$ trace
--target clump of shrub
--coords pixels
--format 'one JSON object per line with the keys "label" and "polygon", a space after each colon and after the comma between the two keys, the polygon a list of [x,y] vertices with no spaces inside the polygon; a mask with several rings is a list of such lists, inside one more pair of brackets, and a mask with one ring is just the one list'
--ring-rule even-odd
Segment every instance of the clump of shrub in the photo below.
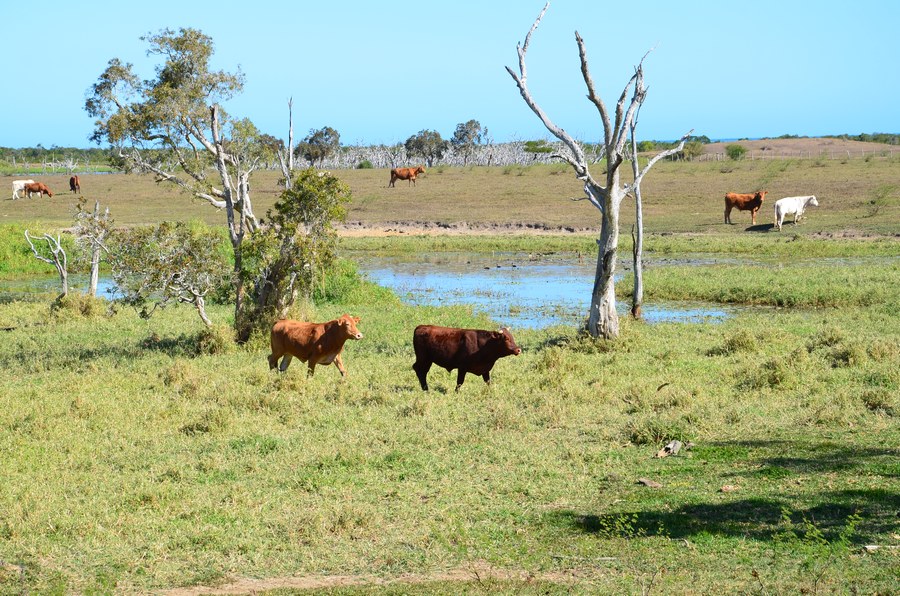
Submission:
{"label": "clump of shrub", "polygon": [[747,150],[744,146],[737,144],[730,144],[725,147],[726,153],[731,160],[739,160],[743,158]]}
{"label": "clump of shrub", "polygon": [[675,440],[686,442],[693,439],[694,435],[693,426],[688,419],[683,416],[661,416],[654,414],[643,417],[630,419],[625,425],[623,432],[624,438],[634,445],[660,445]]}
{"label": "clump of shrub", "polygon": [[53,317],[57,319],[79,318],[96,319],[110,314],[109,303],[101,298],[84,294],[72,293],[57,299],[51,306],[51,313]]}
{"label": "clump of shrub", "polygon": [[226,353],[235,348],[235,333],[233,328],[225,325],[214,325],[211,327],[205,327],[196,335],[196,347],[198,355],[218,355]]}
{"label": "clump of shrub", "polygon": [[895,394],[884,388],[874,388],[865,391],[860,395],[860,399],[867,409],[874,413],[886,415],[893,418],[900,408],[900,401]]}
{"label": "clump of shrub", "polygon": [[759,344],[757,336],[747,329],[739,328],[728,333],[722,346],[711,348],[706,354],[711,356],[718,355],[727,355],[742,352],[754,352],[758,350]]}
{"label": "clump of shrub", "polygon": [[214,408],[203,413],[197,421],[185,425],[180,429],[182,433],[189,435],[193,435],[209,433],[226,430],[231,422],[231,413],[225,409],[219,408]]}
{"label": "clump of shrub", "polygon": [[371,161],[367,159],[365,159],[357,164],[357,169],[373,169],[374,167]]}

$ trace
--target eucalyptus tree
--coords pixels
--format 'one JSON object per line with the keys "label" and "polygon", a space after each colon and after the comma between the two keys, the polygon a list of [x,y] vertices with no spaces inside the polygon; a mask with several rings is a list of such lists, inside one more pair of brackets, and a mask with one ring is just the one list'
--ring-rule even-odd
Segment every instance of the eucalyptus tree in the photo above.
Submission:
{"label": "eucalyptus tree", "polygon": [[326,126],[318,130],[311,129],[308,134],[297,146],[295,150],[295,156],[301,156],[308,161],[310,165],[321,167],[325,159],[335,154],[340,147],[340,135],[335,129]]}
{"label": "eucalyptus tree", "polygon": [[442,139],[441,135],[436,131],[426,129],[418,132],[418,133],[409,137],[404,144],[407,154],[411,158],[415,156],[421,156],[426,162],[429,167],[433,166],[435,161],[440,160],[449,148],[449,143]]}
{"label": "eucalyptus tree", "polygon": [[[549,6],[547,2],[521,44],[517,44],[518,60],[518,73],[507,66],[507,71],[515,82],[525,102],[541,121],[549,132],[562,142],[563,146],[554,156],[567,162],[573,169],[577,178],[584,183],[585,198],[601,212],[601,227],[598,241],[598,257],[588,319],[588,331],[593,337],[615,338],[620,334],[615,299],[614,276],[618,249],[620,205],[633,188],[621,180],[621,166],[625,160],[636,160],[636,152],[625,144],[633,135],[637,114],[646,97],[643,74],[643,58],[626,84],[612,114],[598,94],[590,72],[585,43],[576,30],[575,36],[580,58],[582,76],[587,88],[588,98],[598,111],[603,125],[604,135],[600,152],[605,161],[605,181],[596,180],[589,170],[589,160],[582,145],[553,121],[534,99],[527,85],[526,57],[531,38]],[[638,187],[644,175],[664,154],[659,154],[641,169],[636,169],[634,185]],[[678,147],[665,153],[680,151],[684,142],[684,137]]]}
{"label": "eucalyptus tree", "polygon": [[114,149],[115,163],[121,170],[153,174],[158,182],[177,186],[196,198],[224,211],[228,235],[233,251],[231,280],[234,286],[235,314],[238,342],[247,340],[253,325],[247,324],[248,313],[259,312],[260,305],[247,304],[249,297],[262,294],[249,284],[265,284],[281,288],[281,281],[262,277],[244,265],[244,243],[262,228],[253,210],[250,188],[250,176],[262,165],[274,160],[285,161],[286,188],[290,189],[292,164],[290,158],[292,131],[288,147],[259,132],[251,121],[231,117],[221,106],[243,89],[244,74],[212,70],[209,63],[214,50],[212,39],[197,29],[182,28],[177,31],[167,29],[141,38],[149,44],[148,54],[161,58],[153,77],[145,81],[135,74],[132,66],[114,57],[89,91],[84,109],[96,120],[92,139],[98,143],[107,142]]}
{"label": "eucalyptus tree", "polygon": [[481,124],[476,120],[472,119],[464,123],[459,123],[456,128],[453,137],[449,140],[455,151],[463,156],[463,166],[467,165],[469,159],[474,152],[476,147],[487,133],[487,129],[482,129]]}

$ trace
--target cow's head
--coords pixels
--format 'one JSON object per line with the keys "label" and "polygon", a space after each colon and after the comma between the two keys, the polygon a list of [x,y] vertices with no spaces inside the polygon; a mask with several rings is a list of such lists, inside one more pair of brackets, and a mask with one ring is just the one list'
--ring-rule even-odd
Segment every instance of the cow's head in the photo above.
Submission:
{"label": "cow's head", "polygon": [[498,344],[502,346],[502,351],[505,356],[511,354],[517,356],[521,354],[521,349],[515,342],[509,328],[504,327],[497,331],[492,333],[492,337]]}
{"label": "cow's head", "polygon": [[807,204],[809,206],[820,206],[815,195],[809,197]]}
{"label": "cow's head", "polygon": [[424,174],[425,173],[425,169],[424,166],[420,166],[422,165],[416,167],[415,171],[418,175],[418,173]]}
{"label": "cow's head", "polygon": [[758,199],[761,203],[763,202],[768,191],[757,191],[755,195],[754,199]]}
{"label": "cow's head", "polygon": [[359,340],[363,338],[363,334],[357,329],[357,325],[360,321],[360,317],[354,317],[344,313],[339,319],[339,324],[342,330],[346,335],[348,339]]}

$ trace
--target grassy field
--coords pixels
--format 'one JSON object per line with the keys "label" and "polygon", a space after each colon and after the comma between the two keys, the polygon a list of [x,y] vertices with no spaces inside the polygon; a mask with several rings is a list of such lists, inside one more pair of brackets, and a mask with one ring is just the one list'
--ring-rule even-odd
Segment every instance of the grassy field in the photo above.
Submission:
{"label": "grassy field", "polygon": [[[759,215],[757,231],[768,231],[773,220],[773,201],[783,196],[816,194],[821,207],[809,209],[808,220],[796,229],[790,226],[780,234],[896,235],[900,230],[900,156],[893,159],[741,161],[692,163],[664,162],[656,165],[643,185],[646,232],[739,235],[751,225],[748,212],[734,215],[735,226],[723,224],[724,193],[767,189],[770,193]],[[522,224],[551,228],[598,229],[599,213],[585,201],[570,201],[584,192],[567,165],[557,164],[526,167],[430,168],[414,188],[401,183],[395,188],[387,188],[389,177],[387,170],[344,170],[338,175],[351,186],[354,199],[347,219],[380,229],[390,228],[392,222],[465,223],[484,226]],[[223,225],[225,214],[170,187],[157,185],[149,177],[119,174],[82,176],[82,191],[89,202],[99,199],[120,226],[174,219],[201,219],[211,224]],[[40,200],[0,200],[0,221],[58,227],[71,226],[74,200],[64,176],[50,176],[41,179],[59,194]],[[255,213],[262,217],[278,196],[276,172],[259,172],[253,179]],[[623,233],[630,229],[632,208],[628,201],[622,207]],[[594,175],[599,176],[602,170],[599,164]]]}
{"label": "grassy field", "polygon": [[[346,380],[329,366],[310,379],[298,362],[282,375],[268,371],[264,338],[241,347],[209,340],[191,308],[171,308],[146,321],[129,309],[84,315],[70,308],[50,309],[51,295],[0,303],[0,511],[0,593],[195,593],[194,585],[232,587],[232,593],[442,594],[447,593],[895,593],[900,567],[900,241],[899,162],[744,163],[659,164],[647,180],[648,251],[657,256],[714,252],[754,257],[758,265],[649,268],[646,299],[704,300],[757,306],[723,322],[646,324],[624,318],[617,342],[594,342],[570,328],[513,331],[524,354],[498,361],[490,387],[472,376],[456,394],[455,375],[432,369],[428,394],[417,388],[410,338],[416,323],[492,328],[493,323],[463,307],[413,307],[343,270],[331,298],[298,310],[294,316],[326,321],[346,311],[361,317],[364,339],[345,346]],[[387,189],[385,171],[346,171],[355,199],[350,216],[381,232],[395,222],[472,222],[497,227],[528,222],[551,226],[589,227],[598,217],[585,203],[566,201],[580,192],[570,173],[549,166],[523,169],[432,169],[416,188]],[[223,215],[133,176],[91,176],[81,182],[87,198],[100,198],[120,224],[200,217],[216,224]],[[365,252],[408,254],[440,250],[594,251],[591,235],[403,236],[342,239],[344,256]],[[745,225],[722,225],[721,194],[759,185],[776,195],[815,193],[822,204],[803,225],[777,233],[747,233]],[[16,243],[22,228],[70,226],[70,194],[45,201],[0,201],[2,276],[28,275],[29,258]],[[652,457],[674,439],[693,444],[674,457]],[[227,305],[211,305],[211,316],[224,328],[233,312]],[[276,193],[255,181],[258,214]]]}

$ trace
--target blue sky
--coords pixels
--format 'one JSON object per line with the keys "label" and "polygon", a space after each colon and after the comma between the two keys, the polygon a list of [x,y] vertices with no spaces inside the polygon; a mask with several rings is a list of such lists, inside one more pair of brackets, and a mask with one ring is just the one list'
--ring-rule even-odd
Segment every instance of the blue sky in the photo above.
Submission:
{"label": "blue sky", "polygon": [[[360,0],[236,2],[196,0],[133,2],[43,0],[32,10],[5,0],[0,8],[7,31],[4,93],[0,94],[0,146],[88,146],[93,123],[83,109],[86,93],[113,56],[134,64],[139,76],[151,78],[154,65],[140,36],[166,28],[195,27],[214,38],[213,67],[246,74],[245,92],[226,106],[233,115],[250,118],[262,131],[285,139],[287,135],[287,98],[294,97],[295,138],[302,138],[310,129],[330,126],[339,131],[343,144],[399,143],[422,129],[432,129],[449,139],[458,123],[476,118],[496,141],[550,138],[536,117],[527,109],[504,66],[517,67],[516,51],[545,0],[463,0],[407,2]],[[741,1],[644,0],[638,3],[597,0],[553,0],[528,52],[529,85],[536,99],[558,124],[577,137],[592,142],[602,134],[598,116],[585,97],[574,36],[576,29],[586,41],[593,76],[605,101],[611,108],[642,55],[653,48],[644,65],[649,91],[638,128],[638,139],[674,139],[691,129],[712,138],[725,138],[900,131],[900,73],[896,35],[900,20],[900,3],[895,0]],[[39,27],[13,28],[15,22],[41,23]]]}

